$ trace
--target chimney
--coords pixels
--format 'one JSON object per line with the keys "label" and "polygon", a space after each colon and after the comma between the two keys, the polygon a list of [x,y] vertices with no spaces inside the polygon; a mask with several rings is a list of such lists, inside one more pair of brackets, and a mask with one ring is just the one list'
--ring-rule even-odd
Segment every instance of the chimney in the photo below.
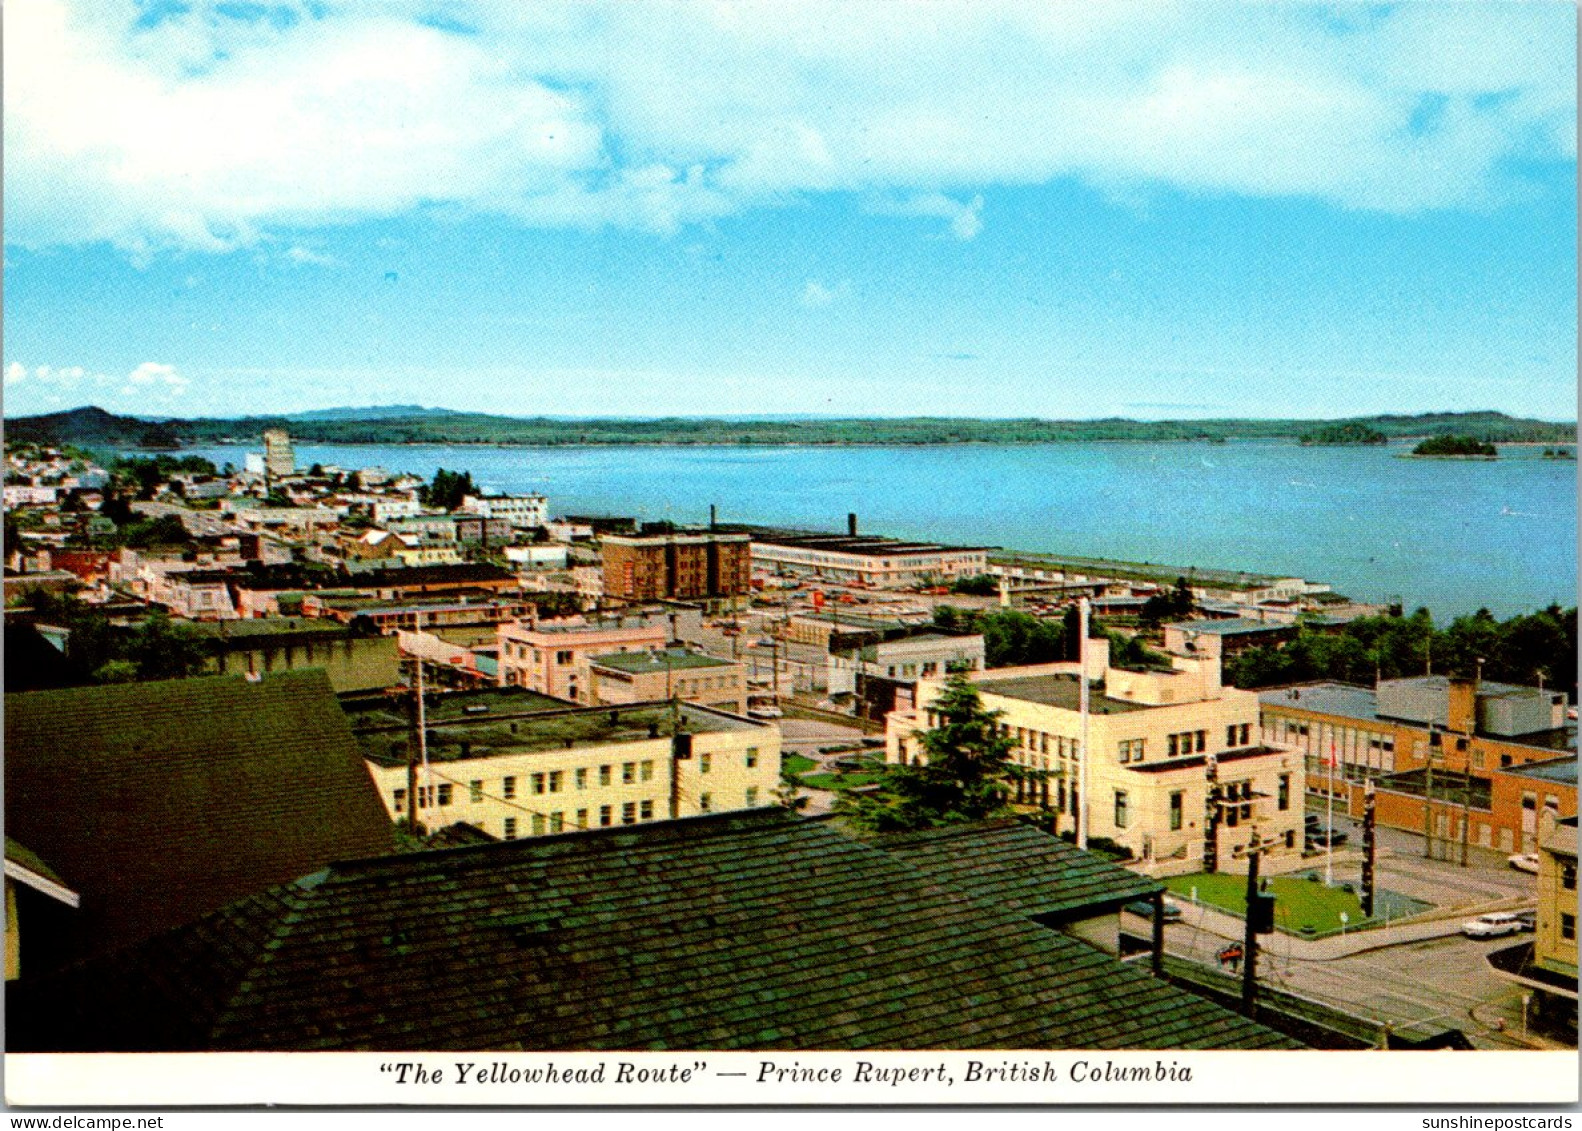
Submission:
{"label": "chimney", "polygon": [[858,515],[854,512],[850,512],[847,516],[848,537],[856,537],[858,533]]}
{"label": "chimney", "polygon": [[710,504],[709,513],[709,527],[711,531],[717,528],[717,506],[714,504]]}

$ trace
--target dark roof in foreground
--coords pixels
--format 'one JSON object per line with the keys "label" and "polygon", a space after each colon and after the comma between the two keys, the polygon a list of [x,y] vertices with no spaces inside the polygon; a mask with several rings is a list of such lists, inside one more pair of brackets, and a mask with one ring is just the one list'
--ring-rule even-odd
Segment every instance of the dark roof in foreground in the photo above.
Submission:
{"label": "dark roof in foreground", "polygon": [[1091,914],[1163,891],[1165,884],[1113,864],[1099,854],[1080,850],[1071,844],[1020,822],[1007,820],[945,826],[921,831],[885,835],[875,843],[914,868],[977,898],[1030,918],[1058,919],[1069,913]]}
{"label": "dark roof in foreground", "polygon": [[277,673],[255,682],[236,676],[88,687],[5,696],[5,830],[56,867],[82,896],[77,938],[85,954],[131,943],[348,856],[387,852],[393,847],[392,828],[322,669]]}
{"label": "dark roof in foreground", "polygon": [[848,837],[826,822],[798,820],[771,809],[345,863],[233,905],[188,927],[54,976],[11,983],[7,1011],[9,1050],[477,1050],[1221,1048],[1293,1047],[1289,1040],[951,882],[883,848]]}

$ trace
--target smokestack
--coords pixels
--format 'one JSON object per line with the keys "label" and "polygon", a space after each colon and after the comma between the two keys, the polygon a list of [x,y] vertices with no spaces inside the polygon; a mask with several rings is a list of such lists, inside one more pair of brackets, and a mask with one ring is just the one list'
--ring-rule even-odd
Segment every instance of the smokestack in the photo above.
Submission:
{"label": "smokestack", "polygon": [[848,536],[852,537],[856,537],[858,533],[857,516],[856,512],[852,512],[847,515]]}
{"label": "smokestack", "polygon": [[714,530],[717,526],[717,506],[714,504],[710,504],[709,513],[709,529]]}

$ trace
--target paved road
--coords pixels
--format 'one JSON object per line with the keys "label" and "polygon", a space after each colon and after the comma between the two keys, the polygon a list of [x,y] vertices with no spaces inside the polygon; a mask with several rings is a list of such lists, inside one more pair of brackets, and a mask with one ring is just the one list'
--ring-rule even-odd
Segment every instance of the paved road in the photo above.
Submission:
{"label": "paved road", "polygon": [[[823,764],[845,755],[838,753],[824,754],[819,751],[821,747],[856,744],[866,737],[860,729],[820,720],[785,718],[780,721],[783,752],[801,754]],[[817,815],[829,812],[836,795],[830,791],[808,789],[803,792],[810,804],[805,811],[808,815]]]}

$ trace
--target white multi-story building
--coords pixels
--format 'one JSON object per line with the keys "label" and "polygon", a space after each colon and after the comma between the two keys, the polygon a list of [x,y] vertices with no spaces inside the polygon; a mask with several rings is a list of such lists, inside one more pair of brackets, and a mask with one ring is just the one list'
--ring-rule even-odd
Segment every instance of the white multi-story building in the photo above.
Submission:
{"label": "white multi-story building", "polygon": [[289,435],[284,429],[270,429],[263,432],[265,472],[270,476],[277,478],[287,477],[295,474],[295,458]]}
{"label": "white multi-story building", "polygon": [[465,512],[492,518],[504,518],[516,529],[533,529],[545,526],[548,522],[547,497],[540,495],[497,495],[493,496],[466,496],[460,509]]}

